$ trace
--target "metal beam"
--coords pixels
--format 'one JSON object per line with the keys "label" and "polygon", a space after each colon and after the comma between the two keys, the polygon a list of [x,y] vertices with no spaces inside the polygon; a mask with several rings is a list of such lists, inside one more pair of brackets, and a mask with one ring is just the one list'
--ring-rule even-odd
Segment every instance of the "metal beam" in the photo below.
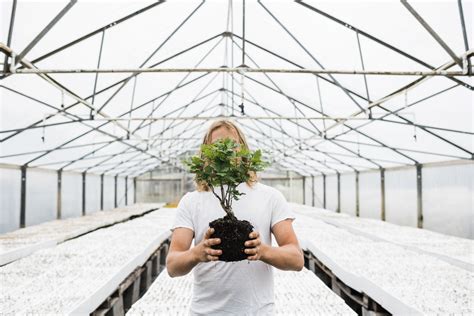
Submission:
{"label": "metal beam", "polygon": [[[222,35],[221,33],[200,42],[183,50],[152,65],[149,67],[155,67],[159,65],[183,54],[209,42]],[[22,131],[26,130],[47,120],[51,118],[60,113],[66,113],[70,109],[81,103],[80,102],[76,102],[62,109],[57,109],[57,113],[46,117],[44,120],[39,120],[23,129]],[[97,95],[101,94],[116,86],[125,82],[129,77],[118,81],[102,89],[96,93],[86,97],[84,100],[90,99]],[[207,73],[203,75],[190,81],[187,83],[182,85],[181,87],[185,86],[208,75]],[[21,132],[16,132],[0,141],[4,141],[15,136]],[[172,93],[172,90],[167,93]],[[141,106],[144,106],[148,103],[146,103]],[[0,50],[1,48],[1,42],[0,44]],[[159,96],[164,97],[165,95]],[[141,107],[137,107],[137,109]]]}
{"label": "metal beam", "polygon": [[463,66],[462,61],[453,51],[441,38],[434,30],[421,16],[407,1],[408,0],[401,0],[401,2],[405,7],[415,18],[428,32],[438,43],[451,57],[461,68],[462,70]]}
{"label": "metal beam", "polygon": [[119,176],[115,175],[114,180],[114,206],[116,209],[118,205],[117,194],[117,177]]}
{"label": "metal beam", "polygon": [[336,212],[341,213],[341,179],[340,174],[341,173],[337,172],[337,208]]}
{"label": "metal beam", "polygon": [[[324,70],[325,68],[304,45],[287,29],[283,23],[279,21],[276,17],[268,8],[264,6],[260,0],[258,0],[258,3],[286,33],[297,43],[299,47],[303,49],[303,50],[320,68]],[[361,110],[363,110],[362,106],[358,103],[348,91],[337,81],[335,77],[330,74],[328,74],[331,79],[346,95],[354,104],[357,107]]]}
{"label": "metal beam", "polygon": [[417,193],[417,227],[419,228],[423,228],[423,205],[422,201],[423,197],[422,194],[423,190],[422,181],[422,164],[417,164],[416,167],[416,173]]}
{"label": "metal beam", "polygon": [[125,179],[125,204],[127,207],[128,203],[128,176],[126,176]]}
{"label": "metal beam", "polygon": [[86,214],[86,172],[83,172],[82,175],[82,215],[85,216]]}
{"label": "metal beam", "polygon": [[[60,69],[39,69],[41,68],[15,70],[15,74],[88,74],[93,73],[97,74],[102,73],[132,73],[136,74],[147,73],[234,73],[273,73],[296,74],[322,74],[357,75],[396,76],[422,76],[431,77],[440,76],[445,77],[470,76],[462,71],[448,71],[444,70],[424,71],[407,71],[371,70],[332,69],[296,69],[274,68],[224,68],[221,67],[217,68],[101,68],[82,68]],[[362,106],[360,109],[363,110]]]}
{"label": "metal beam", "polygon": [[[469,50],[468,36],[467,35],[464,17],[463,7],[462,4],[462,0],[458,0],[458,6],[460,18],[461,26],[462,27],[463,39],[466,52],[467,51]],[[468,72],[469,75],[472,75],[471,63],[470,58],[467,58],[467,62]]]}
{"label": "metal beam", "polygon": [[359,182],[359,176],[360,174],[357,170],[355,173],[355,189],[356,197],[355,195],[356,201],[356,217],[359,217],[360,215],[360,199]]}
{"label": "metal beam", "polygon": [[160,0],[145,7],[131,13],[121,18],[108,23],[101,27],[68,43],[49,52],[33,60],[32,63],[37,63],[72,46],[85,40],[89,38],[110,28],[112,28],[132,18],[137,16],[142,13],[147,11],[165,2],[165,0]]}
{"label": "metal beam", "polygon": [[326,188],[326,174],[321,175],[323,176],[323,208],[326,209],[326,191],[327,193]]}
{"label": "metal beam", "polygon": [[382,168],[380,170],[380,175],[381,183],[380,181],[381,187],[381,220],[384,221],[386,220],[386,201],[385,196],[386,198],[385,191],[385,170],[386,169]]}
{"label": "metal beam", "polygon": [[[304,2],[300,0],[295,0],[296,3],[333,21],[342,26],[347,28],[352,31],[356,32],[365,37],[411,60],[434,71],[435,67],[423,61],[392,45],[387,43],[372,35],[356,27],[345,21],[338,19],[331,15]],[[451,80],[471,90],[474,90],[474,87],[456,78],[448,78]]]}
{"label": "metal beam", "polygon": [[303,195],[303,205],[307,204],[306,203],[306,176],[303,176],[302,179]]}
{"label": "metal beam", "polygon": [[12,64],[15,65],[19,62],[22,61],[26,54],[45,36],[54,26],[77,2],[77,0],[70,0],[68,4],[52,19],[44,29],[40,31],[40,32],[25,48],[20,54],[18,54],[17,58],[14,59]]}
{"label": "metal beam", "polygon": [[[17,4],[17,0],[13,0],[12,3],[12,8],[10,17],[10,21],[8,34],[7,41],[7,46],[11,47],[11,43],[14,25],[16,10]],[[8,60],[8,55],[5,55],[3,72],[6,73],[7,73],[9,67]]]}
{"label": "metal beam", "polygon": [[57,171],[57,211],[56,218],[58,219],[62,219],[62,170],[60,169],[58,170]]}
{"label": "metal beam", "polygon": [[100,210],[104,211],[104,174],[101,174],[100,177]]}
{"label": "metal beam", "polygon": [[21,181],[20,204],[20,228],[24,228],[26,225],[26,194],[27,192],[26,187],[27,181],[26,183],[27,177],[27,167],[28,166],[25,165],[21,166]]}
{"label": "metal beam", "polygon": [[[201,7],[204,3],[206,1],[201,1],[201,2],[172,32],[168,36],[147,58],[140,64],[140,68],[144,66],[150,60],[176,33]],[[126,78],[122,85],[107,99],[99,109],[99,111],[106,107],[113,98],[117,95],[119,91],[121,91],[124,86],[129,82],[131,78],[135,77],[138,73],[134,73],[133,75]],[[150,68],[154,68],[153,65],[152,67],[148,67]]]}
{"label": "metal beam", "polygon": [[136,181],[136,177],[134,177],[133,180],[134,194],[133,203],[135,204],[137,201],[137,190]]}

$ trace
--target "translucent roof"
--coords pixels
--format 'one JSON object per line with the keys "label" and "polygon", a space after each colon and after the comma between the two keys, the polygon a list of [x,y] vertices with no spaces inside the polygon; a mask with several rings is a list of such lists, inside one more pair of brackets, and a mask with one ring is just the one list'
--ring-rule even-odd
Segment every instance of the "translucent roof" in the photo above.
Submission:
{"label": "translucent roof", "polygon": [[6,71],[0,82],[1,118],[0,125],[0,163],[43,167],[47,168],[135,176],[164,164],[179,164],[179,157],[197,149],[207,128],[214,117],[232,117],[242,127],[253,149],[262,147],[273,161],[276,169],[294,171],[306,175],[360,170],[448,160],[473,159],[473,82],[471,74],[473,2],[382,1],[374,2],[344,1],[245,1],[228,1],[105,1],[1,2],[0,37],[2,69]]}

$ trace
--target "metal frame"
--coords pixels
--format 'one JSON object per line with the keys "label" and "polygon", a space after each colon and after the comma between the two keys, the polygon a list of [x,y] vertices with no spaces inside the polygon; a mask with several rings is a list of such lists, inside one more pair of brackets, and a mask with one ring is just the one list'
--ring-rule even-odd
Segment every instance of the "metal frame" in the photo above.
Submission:
{"label": "metal frame", "polygon": [[[5,55],[1,79],[7,82],[10,76],[33,74],[38,76],[63,94],[73,98],[73,103],[59,107],[2,84],[0,88],[28,99],[54,111],[43,119],[21,128],[0,131],[4,136],[0,142],[12,141],[17,135],[32,129],[47,129],[54,126],[80,124],[86,127],[86,131],[48,149],[2,155],[0,159],[31,155],[36,155],[21,166],[20,226],[25,226],[27,168],[43,165],[58,165],[58,202],[57,217],[61,218],[61,174],[65,170],[82,172],[82,214],[86,212],[86,175],[90,172],[101,172],[101,210],[104,205],[104,174],[115,175],[115,204],[117,204],[117,177],[125,177],[126,204],[128,204],[128,178],[134,181],[134,204],[136,200],[136,177],[167,163],[161,156],[164,146],[180,148],[169,152],[171,160],[176,160],[189,149],[199,147],[199,139],[194,138],[204,129],[201,122],[223,117],[235,119],[255,135],[249,135],[249,142],[279,156],[278,168],[296,170],[301,176],[312,176],[312,202],[314,206],[314,175],[321,174],[323,178],[324,204],[326,208],[326,174],[336,173],[338,178],[338,211],[340,211],[340,173],[346,171],[356,172],[356,213],[359,214],[359,171],[374,168],[380,170],[382,195],[381,218],[385,221],[385,163],[417,167],[418,227],[423,227],[422,189],[421,185],[422,165],[414,154],[425,154],[474,161],[473,151],[444,136],[441,132],[474,135],[469,131],[419,124],[405,117],[403,111],[453,89],[465,88],[473,92],[474,87],[460,79],[472,77],[471,58],[474,53],[469,47],[461,0],[457,1],[465,53],[456,55],[436,32],[406,0],[400,2],[452,58],[440,66],[434,66],[352,25],[300,0],[295,1],[297,5],[346,28],[355,34],[362,69],[326,69],[317,56],[317,52],[310,51],[270,9],[259,0],[259,5],[275,24],[289,36],[296,47],[314,62],[315,69],[304,67],[280,53],[248,40],[246,32],[245,0],[242,4],[242,36],[233,33],[233,5],[229,1],[226,31],[205,39],[151,65],[145,66],[205,4],[201,2],[182,18],[180,22],[137,68],[125,69],[100,69],[107,30],[154,8],[166,1],[157,1],[71,41],[31,61],[25,56],[77,2],[72,0],[56,15],[20,53],[13,51],[11,46],[17,1],[13,0],[6,45],[0,42],[0,49]],[[320,94],[319,79],[337,88],[358,111],[342,117],[331,116],[324,108],[319,94],[320,107],[305,102],[277,84],[274,74],[312,75],[317,81]],[[138,76],[145,73],[171,73],[185,72],[184,76],[172,89],[136,106],[131,100],[129,110],[115,117],[103,112],[132,78],[136,89]],[[457,150],[455,154],[396,147],[361,129],[374,122],[396,124],[409,128],[415,128]],[[36,64],[96,35],[101,37],[97,51],[97,69],[40,69]],[[366,61],[359,37],[370,40],[427,69],[418,71],[398,71],[366,70]],[[383,104],[411,90],[434,77],[444,77],[454,84],[420,100],[390,109]],[[371,100],[366,75],[379,76],[417,76],[413,80],[377,100]],[[82,97],[48,74],[51,73],[95,73],[93,94]],[[168,104],[171,95],[182,92],[186,86],[203,84],[205,77],[211,77],[189,103],[178,106],[164,114],[158,114],[161,107]],[[205,45],[213,46],[198,61],[194,68],[161,68],[163,64],[185,54],[189,54]],[[249,46],[282,62],[284,66],[277,68],[264,68],[259,66],[249,53]],[[365,96],[341,84],[334,75],[361,75],[364,79]],[[42,162],[42,158],[54,152],[74,148],[88,148],[87,152],[64,161]],[[214,49],[224,42],[225,46],[224,66],[219,67],[200,67]],[[99,73],[131,73],[125,78],[97,91],[97,84]],[[250,87],[257,87],[270,96],[279,96],[285,99],[277,110],[254,96]],[[215,104],[213,99],[205,105],[198,116],[186,116],[186,110],[220,94],[222,103]],[[393,156],[388,159],[360,153],[354,146],[392,152]],[[90,134],[101,134],[107,137],[107,141],[76,144]],[[86,118],[71,112],[78,105],[90,109],[90,116]],[[101,106],[95,106],[96,97],[114,91]],[[113,124],[127,135],[118,136],[104,129]],[[234,48],[241,52],[241,66],[234,65]],[[222,74],[222,86],[217,89],[211,87],[218,74]],[[363,142],[341,138],[347,135],[361,135]],[[124,145],[121,150],[111,153],[109,148],[116,144]],[[298,130],[298,136],[284,129],[290,124]],[[135,115],[148,106],[152,108],[148,115]],[[65,120],[52,123],[48,121],[60,115]],[[242,116],[234,114],[234,106],[241,107]],[[295,115],[283,114],[285,109],[295,110]],[[384,111],[380,116],[374,117],[373,109]],[[130,129],[132,121],[140,121],[138,127]],[[325,142],[337,149],[322,149]],[[347,131],[335,132],[337,126],[345,127]],[[187,79],[193,73],[202,73],[197,78]],[[275,139],[274,132],[287,139]],[[270,84],[258,79],[262,75]],[[147,128],[149,137],[142,137]],[[457,65],[461,70],[449,70]],[[159,130],[151,135],[152,127]],[[104,122],[95,126],[93,121]],[[300,137],[300,132],[310,136]]]}

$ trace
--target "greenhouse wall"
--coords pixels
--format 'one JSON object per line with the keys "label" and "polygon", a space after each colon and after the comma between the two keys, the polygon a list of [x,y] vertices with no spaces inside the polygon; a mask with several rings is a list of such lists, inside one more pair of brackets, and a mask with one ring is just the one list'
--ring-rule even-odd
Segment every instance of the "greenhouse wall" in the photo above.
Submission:
{"label": "greenhouse wall", "polygon": [[[83,177],[82,173],[64,171],[59,174],[56,170],[36,168],[26,168],[24,226],[29,226],[57,219],[59,214],[61,218],[68,218],[82,216],[83,212]],[[20,166],[1,164],[0,169],[0,234],[21,228],[21,208],[22,174]],[[85,181],[85,193],[84,198],[86,214],[101,210],[101,176],[94,174],[86,174]],[[114,176],[104,175],[104,210],[114,208],[115,195],[115,181]],[[125,206],[125,178],[117,176],[117,201],[119,206]],[[133,179],[129,179],[129,195],[128,204],[133,204]]]}
{"label": "greenhouse wall", "polygon": [[20,226],[20,204],[21,182],[21,173],[20,169],[7,166],[1,166],[0,171],[0,233],[14,230]]}
{"label": "greenhouse wall", "polygon": [[359,213],[361,217],[364,217],[377,219],[381,219],[381,171],[376,170],[369,172],[363,172],[359,174],[359,190],[360,198],[359,196],[360,208]]}
{"label": "greenhouse wall", "polygon": [[[418,184],[417,167],[408,167],[388,168],[384,170],[385,201],[385,221],[396,224],[413,227],[420,227],[438,232],[466,238],[474,239],[474,163],[467,161],[454,161],[439,163],[425,164],[420,166],[421,177]],[[381,170],[368,170],[359,173],[359,217],[378,219],[383,219],[382,198],[382,185]],[[324,195],[327,201],[326,209],[333,211],[338,211],[337,174],[326,175],[326,192],[324,192],[324,176],[315,176],[314,198],[316,207],[323,207]],[[340,212],[355,215],[357,207],[356,180],[356,173],[342,173],[340,177]],[[311,192],[311,176],[307,176],[305,190]],[[305,204],[310,205],[313,197],[310,193]],[[420,201],[417,195],[420,191]]]}

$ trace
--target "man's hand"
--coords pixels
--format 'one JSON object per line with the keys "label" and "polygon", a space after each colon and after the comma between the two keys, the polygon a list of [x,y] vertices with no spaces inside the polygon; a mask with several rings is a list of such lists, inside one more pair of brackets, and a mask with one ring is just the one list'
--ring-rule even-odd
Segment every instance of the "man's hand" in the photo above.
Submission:
{"label": "man's hand", "polygon": [[247,240],[244,245],[246,246],[245,253],[249,255],[247,258],[249,260],[260,260],[265,249],[265,245],[261,243],[260,236],[258,232],[256,230],[249,234],[249,236],[250,240]]}
{"label": "man's hand", "polygon": [[210,238],[214,231],[214,228],[208,228],[202,241],[196,246],[192,249],[194,253],[195,257],[198,262],[203,262],[216,261],[220,258],[218,256],[222,254],[221,250],[212,249],[211,246],[219,244],[222,241],[218,238]]}

